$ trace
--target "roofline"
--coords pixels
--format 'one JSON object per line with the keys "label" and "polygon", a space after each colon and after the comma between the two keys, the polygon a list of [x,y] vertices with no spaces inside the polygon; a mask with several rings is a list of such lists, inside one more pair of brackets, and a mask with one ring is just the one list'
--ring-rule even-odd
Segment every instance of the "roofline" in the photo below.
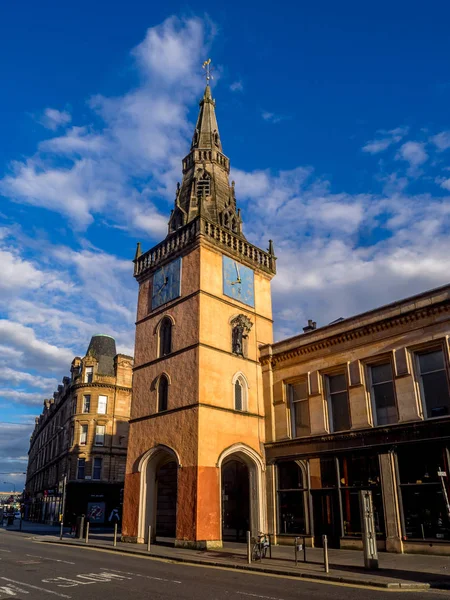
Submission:
{"label": "roofline", "polygon": [[331,323],[307,332],[297,334],[274,343],[261,346],[261,350],[271,346],[274,350],[282,345],[293,341],[297,339],[302,342],[312,338],[319,333],[331,333],[335,330],[350,325],[354,322],[375,315],[380,312],[400,306],[403,304],[414,302],[442,292],[446,290],[450,293],[450,283],[442,286],[408,297],[381,306],[343,319],[337,322]]}

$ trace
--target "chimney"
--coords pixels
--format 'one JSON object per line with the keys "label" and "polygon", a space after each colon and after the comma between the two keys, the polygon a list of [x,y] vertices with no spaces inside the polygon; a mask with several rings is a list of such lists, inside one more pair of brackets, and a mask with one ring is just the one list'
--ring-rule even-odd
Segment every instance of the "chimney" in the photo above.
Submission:
{"label": "chimney", "polygon": [[308,325],[304,327],[303,328],[303,332],[306,333],[311,331],[316,330],[316,326],[317,326],[316,322],[309,319],[308,321]]}

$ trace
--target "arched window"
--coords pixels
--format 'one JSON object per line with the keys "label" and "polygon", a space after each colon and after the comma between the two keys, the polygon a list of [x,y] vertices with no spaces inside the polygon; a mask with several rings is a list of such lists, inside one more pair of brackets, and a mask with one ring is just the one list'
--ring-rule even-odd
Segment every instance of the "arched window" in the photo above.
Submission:
{"label": "arched window", "polygon": [[158,412],[162,412],[168,410],[168,389],[169,383],[167,377],[164,375],[162,375],[159,380],[158,387]]}
{"label": "arched window", "polygon": [[243,411],[243,393],[242,384],[241,382],[238,378],[235,383],[235,410]]}
{"label": "arched window", "polygon": [[233,379],[234,405],[234,409],[238,411],[248,411],[248,385],[246,380],[243,374],[237,374]]}
{"label": "arched window", "polygon": [[171,353],[172,349],[172,322],[170,318],[166,317],[162,320],[159,332],[159,357],[165,356]]}

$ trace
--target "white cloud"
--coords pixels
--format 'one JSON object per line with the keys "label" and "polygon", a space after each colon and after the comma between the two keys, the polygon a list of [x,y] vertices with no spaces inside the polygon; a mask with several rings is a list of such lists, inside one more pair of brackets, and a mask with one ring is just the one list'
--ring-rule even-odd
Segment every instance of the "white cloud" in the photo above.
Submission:
{"label": "white cloud", "polygon": [[[214,34],[214,28],[208,21],[196,18],[182,19],[171,17],[159,26],[148,29],[144,39],[132,52],[142,79],[138,87],[119,97],[108,98],[98,95],[90,100],[89,105],[97,122],[99,116],[103,121],[103,126],[74,125],[62,135],[41,142],[36,155],[12,164],[10,171],[0,182],[0,193],[16,202],[42,207],[64,215],[76,229],[85,230],[93,223],[97,215],[106,215],[105,225],[145,232],[151,236],[160,237],[166,230],[167,218],[154,202],[162,196],[172,201],[181,158],[185,152],[193,127],[188,120],[188,106],[201,90],[201,71],[198,67],[208,50],[208,45]],[[48,108],[45,114],[54,123],[67,123],[68,116]]]}
{"label": "white cloud", "polygon": [[38,121],[45,127],[53,131],[57,130],[58,128],[68,124],[71,120],[71,115],[66,111],[60,111],[56,109],[51,108],[47,108],[44,112]]}
{"label": "white cloud", "polygon": [[6,319],[0,319],[0,338],[3,344],[9,345],[21,352],[25,365],[39,370],[48,369],[52,371],[56,371],[66,368],[70,363],[73,357],[72,353],[69,349],[59,347],[37,338],[33,329],[29,327],[24,326],[19,323],[10,321]]}
{"label": "white cloud", "polygon": [[272,112],[266,111],[262,111],[261,115],[263,119],[264,120],[270,123],[276,124],[284,120],[286,120],[290,118],[289,116],[276,114]]}
{"label": "white cloud", "polygon": [[232,82],[229,87],[232,92],[242,92],[244,88],[243,84],[241,80],[237,80],[237,81]]}
{"label": "white cloud", "polygon": [[411,169],[415,169],[424,163],[428,160],[428,155],[425,150],[425,144],[420,142],[412,141],[408,141],[403,144],[400,148],[397,155],[397,159],[401,159],[409,162]]}
{"label": "white cloud", "polygon": [[392,145],[399,142],[408,132],[408,128],[403,127],[399,127],[388,131],[382,130],[377,132],[381,137],[366,143],[362,149],[365,152],[372,154],[377,154],[385,150]]}
{"label": "white cloud", "polygon": [[56,389],[58,383],[55,378],[49,378],[26,372],[15,370],[7,366],[0,366],[0,381],[7,383],[10,385],[29,385],[33,387],[50,390]]}
{"label": "white cloud", "polygon": [[0,399],[7,399],[25,405],[42,405],[44,399],[44,395],[40,393],[34,392],[28,392],[20,390],[14,389],[8,389],[2,388],[0,391]]}
{"label": "white cloud", "polygon": [[430,140],[433,144],[435,144],[438,149],[438,150],[442,151],[446,150],[450,148],[450,131],[444,131],[431,137]]}

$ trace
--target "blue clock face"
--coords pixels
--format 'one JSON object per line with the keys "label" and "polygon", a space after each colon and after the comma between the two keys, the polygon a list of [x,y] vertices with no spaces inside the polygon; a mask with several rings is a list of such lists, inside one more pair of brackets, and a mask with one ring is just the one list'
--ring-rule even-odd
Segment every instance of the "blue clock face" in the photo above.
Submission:
{"label": "blue clock face", "polygon": [[223,256],[223,290],[224,294],[247,305],[254,307],[254,271],[251,269],[226,256]]}
{"label": "blue clock face", "polygon": [[152,294],[152,310],[153,310],[180,296],[181,294],[181,269],[182,263],[180,257],[156,271],[153,277]]}

